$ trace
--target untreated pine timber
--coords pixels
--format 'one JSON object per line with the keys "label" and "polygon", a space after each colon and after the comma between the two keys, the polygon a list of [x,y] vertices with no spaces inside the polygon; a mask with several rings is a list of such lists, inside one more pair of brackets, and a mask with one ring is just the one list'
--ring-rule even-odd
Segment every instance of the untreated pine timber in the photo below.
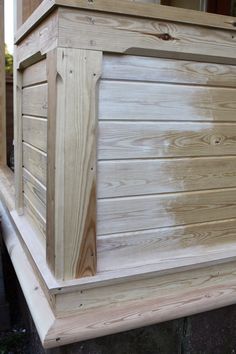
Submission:
{"label": "untreated pine timber", "polygon": [[56,277],[64,279],[94,275],[96,271],[96,120],[96,91],[97,81],[101,74],[102,58],[102,52],[73,49],[59,48],[49,53],[47,58],[49,90],[48,125],[48,158],[51,162],[48,168],[47,193],[48,206],[47,211],[47,260]]}

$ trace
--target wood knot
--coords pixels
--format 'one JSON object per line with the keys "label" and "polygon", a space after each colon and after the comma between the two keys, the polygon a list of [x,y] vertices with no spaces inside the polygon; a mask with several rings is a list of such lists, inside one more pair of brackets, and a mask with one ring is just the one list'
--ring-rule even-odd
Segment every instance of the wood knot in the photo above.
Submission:
{"label": "wood knot", "polygon": [[159,38],[165,41],[171,40],[173,38],[169,35],[171,34],[165,33],[162,34],[161,35],[160,33]]}

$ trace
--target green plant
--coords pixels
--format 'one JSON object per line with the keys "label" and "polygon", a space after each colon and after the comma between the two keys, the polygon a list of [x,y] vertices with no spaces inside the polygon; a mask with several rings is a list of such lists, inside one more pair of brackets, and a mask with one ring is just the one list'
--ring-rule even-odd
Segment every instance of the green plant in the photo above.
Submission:
{"label": "green plant", "polygon": [[5,45],[5,69],[6,73],[11,74],[13,73],[13,57],[8,51],[6,43]]}

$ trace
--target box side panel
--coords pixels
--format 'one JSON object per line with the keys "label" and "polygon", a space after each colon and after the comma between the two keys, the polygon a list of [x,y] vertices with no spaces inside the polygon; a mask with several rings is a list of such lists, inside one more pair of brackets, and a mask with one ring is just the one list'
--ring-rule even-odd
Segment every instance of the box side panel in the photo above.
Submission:
{"label": "box side panel", "polygon": [[98,268],[100,272],[123,269],[171,261],[175,268],[183,258],[202,261],[206,260],[210,253],[217,255],[226,247],[233,243],[236,224],[235,216],[236,208],[236,157],[235,152],[236,130],[236,66],[167,59],[128,56],[104,55],[103,75],[100,85],[99,107],[97,225],[98,247]]}
{"label": "box side panel", "polygon": [[47,107],[48,103],[47,90],[46,60],[45,59],[30,66],[23,71],[22,80],[22,148],[23,153],[22,164],[23,186],[24,212],[38,229],[43,238],[45,238],[46,228],[46,198],[47,152]]}

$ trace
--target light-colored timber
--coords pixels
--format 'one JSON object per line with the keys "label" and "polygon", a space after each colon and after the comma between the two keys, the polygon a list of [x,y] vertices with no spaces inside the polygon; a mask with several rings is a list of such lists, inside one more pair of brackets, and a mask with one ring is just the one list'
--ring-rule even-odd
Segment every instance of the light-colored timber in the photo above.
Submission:
{"label": "light-colored timber", "polygon": [[47,151],[47,122],[45,119],[29,116],[24,116],[22,117],[23,123],[23,141],[24,141],[45,152]]}
{"label": "light-colored timber", "polygon": [[22,86],[24,87],[33,85],[37,84],[38,85],[46,82],[47,80],[46,63],[46,59],[39,61],[25,69],[24,72],[22,82]]}
{"label": "light-colored timber", "polygon": [[[50,127],[49,144],[49,158],[57,172],[49,176],[48,185],[48,196],[49,204],[47,221],[49,226],[47,237],[48,241],[51,245],[48,256],[49,262],[53,258],[50,253],[54,255],[55,260],[51,266],[57,277],[64,279],[76,277],[94,275],[96,271],[96,124],[97,114],[96,94],[97,82],[100,76],[102,56],[100,52],[87,51],[74,49],[59,49],[50,54],[49,72],[56,73],[51,79],[49,90],[49,104],[53,105],[55,111],[50,111],[49,120]],[[55,223],[55,227],[50,227],[50,223]],[[58,261],[63,266],[57,267]],[[54,203],[49,202],[51,197]]]}
{"label": "light-colored timber", "polygon": [[1,216],[4,224],[4,238],[44,346],[49,348],[168,320],[235,303],[236,221],[235,145],[236,137],[236,85],[235,18],[214,15],[129,0],[44,0],[19,29],[16,35],[15,72],[16,81],[15,110],[15,188],[13,184],[13,174],[5,167],[0,169]]}
{"label": "light-colored timber", "polygon": [[22,111],[23,115],[31,115],[41,117],[47,117],[47,84],[42,84],[35,86],[31,87],[23,88]]}
{"label": "light-colored timber", "polygon": [[46,185],[46,177],[47,171],[46,173],[47,167],[47,159],[46,154],[38,149],[33,147],[33,146],[26,143],[23,143],[23,166],[35,177],[44,185]]}

